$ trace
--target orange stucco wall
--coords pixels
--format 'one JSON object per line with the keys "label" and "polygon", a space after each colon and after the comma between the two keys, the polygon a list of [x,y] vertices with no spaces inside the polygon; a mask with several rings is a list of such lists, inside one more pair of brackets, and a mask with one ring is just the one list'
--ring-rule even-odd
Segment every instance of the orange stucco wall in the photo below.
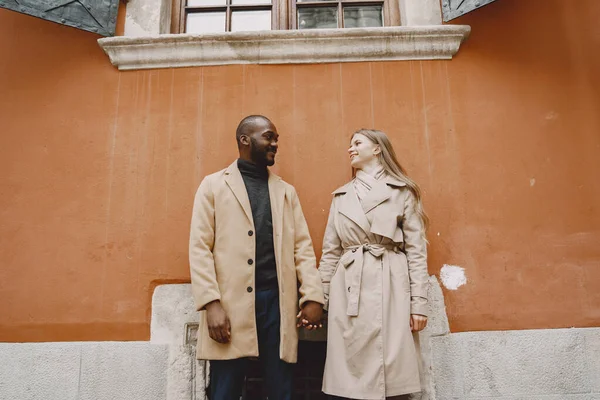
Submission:
{"label": "orange stucco wall", "polygon": [[375,127],[389,132],[405,167],[424,189],[426,207],[433,222],[430,234],[430,273],[437,274],[444,263],[466,268],[469,283],[456,291],[445,291],[452,331],[593,326],[600,326],[600,43],[600,2],[500,0],[455,22],[472,25],[472,34],[453,61],[362,63],[292,66],[235,66],[128,72],[117,72],[95,42],[98,36],[1,9],[0,16],[0,341],[123,340],[148,338],[151,292],[158,283],[188,281],[187,246],[189,220],[194,191],[203,176],[229,164],[236,155],[234,129],[241,116],[260,112],[272,117],[282,136],[276,171],[298,189],[318,252],[330,201],[330,192],[349,178],[346,149],[350,132],[359,127]]}

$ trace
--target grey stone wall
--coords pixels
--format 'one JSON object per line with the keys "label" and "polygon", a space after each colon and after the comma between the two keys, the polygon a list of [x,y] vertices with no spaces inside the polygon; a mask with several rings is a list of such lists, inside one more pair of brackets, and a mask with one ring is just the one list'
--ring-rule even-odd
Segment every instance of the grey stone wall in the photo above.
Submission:
{"label": "grey stone wall", "polygon": [[0,343],[0,400],[164,400],[166,392],[166,377],[168,346],[162,345],[155,345],[145,342],[74,342],[70,343],[28,343],[24,344]]}
{"label": "grey stone wall", "polygon": [[199,313],[195,310],[191,290],[191,285],[187,284],[159,285],[155,290],[152,301],[151,333],[150,342],[169,346],[168,367],[166,372],[167,382],[166,400],[202,400],[206,398],[205,391],[208,373],[205,362],[196,360],[195,346]]}
{"label": "grey stone wall", "polygon": [[566,329],[487,332],[466,332],[431,338],[433,376],[437,400],[460,399],[579,399],[583,400],[600,399],[600,329],[596,328],[586,329]]}

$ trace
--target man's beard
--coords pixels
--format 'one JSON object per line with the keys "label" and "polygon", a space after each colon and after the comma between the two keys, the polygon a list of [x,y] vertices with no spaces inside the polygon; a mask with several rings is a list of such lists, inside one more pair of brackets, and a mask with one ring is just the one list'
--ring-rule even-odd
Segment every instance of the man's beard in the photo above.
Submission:
{"label": "man's beard", "polygon": [[274,165],[274,160],[267,159],[267,153],[270,149],[270,147],[263,148],[265,150],[260,150],[258,145],[254,139],[250,137],[251,144],[250,155],[253,162],[258,165],[265,166],[270,166]]}

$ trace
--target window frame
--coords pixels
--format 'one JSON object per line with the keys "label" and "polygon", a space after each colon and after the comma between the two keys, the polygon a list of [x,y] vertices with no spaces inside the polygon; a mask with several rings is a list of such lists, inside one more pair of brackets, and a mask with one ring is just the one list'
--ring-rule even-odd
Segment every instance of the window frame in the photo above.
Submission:
{"label": "window frame", "polygon": [[[280,12],[279,9],[281,0],[271,0],[270,4],[266,3],[262,4],[232,4],[232,0],[226,0],[226,5],[216,5],[198,6],[186,7],[186,0],[173,0],[171,20],[171,33],[178,33],[185,34],[188,10],[201,10],[207,12],[221,12],[225,11],[226,15],[226,28],[225,32],[231,32],[232,11],[271,10],[271,30],[279,30],[281,25],[279,16]],[[190,11],[193,12],[202,12],[200,11]]]}
{"label": "window frame", "polygon": [[[272,18],[271,30],[297,30],[297,8],[312,7],[331,7],[335,4],[337,8],[338,16],[338,29],[343,29],[343,6],[349,4],[358,6],[363,5],[382,5],[383,15],[383,26],[385,27],[402,25],[398,7],[393,7],[397,4],[397,0],[352,0],[310,1],[300,2],[297,0],[272,0],[272,4],[250,5],[235,5],[231,4],[232,0],[226,0],[226,5],[202,6],[189,7],[190,9],[208,11],[226,11],[226,32],[231,32],[231,15],[232,11],[245,10],[263,10],[270,9]],[[171,25],[171,33],[178,34],[186,34],[186,25],[187,7],[185,6],[186,0],[172,0]],[[296,3],[301,3],[300,7]]]}
{"label": "window frame", "polygon": [[[383,19],[383,27],[396,26],[400,26],[400,18],[399,13],[394,13],[391,4],[395,0],[336,0],[320,1],[316,0],[308,1],[289,0],[291,4],[290,21],[290,25],[288,29],[298,29],[298,23],[297,12],[299,8],[313,8],[322,7],[326,8],[335,5],[337,9],[338,26],[337,29],[345,29],[343,25],[344,24],[343,9],[344,5],[361,6],[382,5]],[[297,7],[299,3],[301,7]]]}

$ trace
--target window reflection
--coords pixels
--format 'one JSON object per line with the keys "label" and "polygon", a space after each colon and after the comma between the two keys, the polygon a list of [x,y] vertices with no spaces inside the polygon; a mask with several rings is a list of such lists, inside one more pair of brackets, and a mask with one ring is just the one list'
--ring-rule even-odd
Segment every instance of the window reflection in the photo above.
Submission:
{"label": "window reflection", "polygon": [[187,3],[188,6],[194,6],[192,7],[201,6],[224,5],[226,5],[226,0],[188,0]]}
{"label": "window reflection", "polygon": [[302,8],[298,9],[298,28],[301,29],[336,28],[338,27],[337,14],[337,8],[329,7],[320,7],[316,8]]}
{"label": "window reflection", "polygon": [[225,32],[226,28],[226,12],[206,12],[204,13],[190,13],[187,15],[186,30],[189,33],[202,33]]}
{"label": "window reflection", "polygon": [[344,27],[348,28],[369,27],[379,27],[383,26],[383,21],[382,6],[352,6],[350,7],[344,7]]}
{"label": "window reflection", "polygon": [[232,14],[231,31],[248,31],[271,30],[271,10],[259,10],[257,11],[234,11]]}

